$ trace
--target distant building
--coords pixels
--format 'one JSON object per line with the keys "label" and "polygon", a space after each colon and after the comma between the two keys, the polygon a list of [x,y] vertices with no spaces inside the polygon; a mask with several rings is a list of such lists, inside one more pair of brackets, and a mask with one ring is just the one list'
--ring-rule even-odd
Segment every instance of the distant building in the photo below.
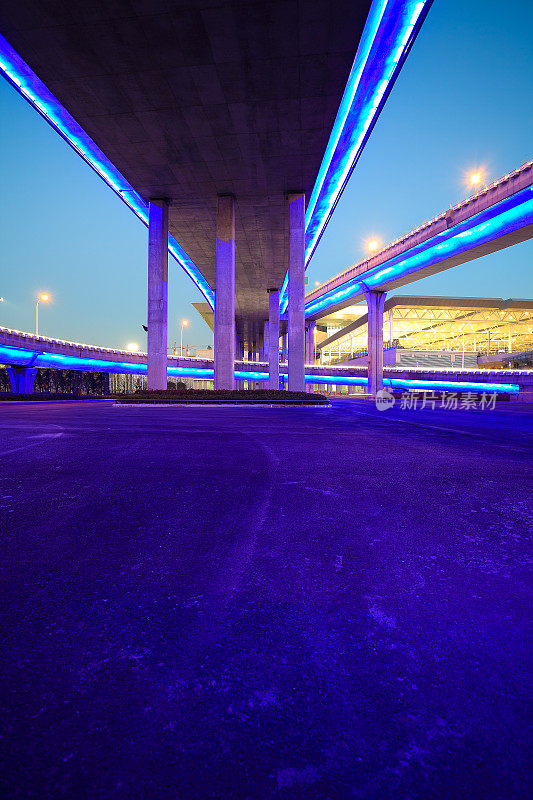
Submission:
{"label": "distant building", "polygon": [[195,357],[199,359],[205,359],[212,360],[214,357],[214,352],[212,347],[208,347],[204,349],[196,349]]}
{"label": "distant building", "polygon": [[[521,353],[533,349],[533,300],[490,298],[471,298],[408,296],[397,295],[389,298],[385,303],[383,323],[384,361],[386,365],[441,367],[457,368],[463,366],[463,349],[465,367],[473,367],[479,357],[497,353]],[[316,326],[316,354],[321,363],[350,363],[366,356],[368,317],[364,301],[319,319]]]}

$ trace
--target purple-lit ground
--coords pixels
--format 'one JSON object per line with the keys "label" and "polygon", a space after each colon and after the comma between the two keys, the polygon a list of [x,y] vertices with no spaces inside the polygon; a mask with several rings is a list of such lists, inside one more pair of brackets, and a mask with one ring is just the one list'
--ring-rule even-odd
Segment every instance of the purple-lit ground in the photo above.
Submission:
{"label": "purple-lit ground", "polygon": [[531,666],[526,635],[531,594],[526,566],[532,525],[530,486],[533,416],[513,404],[493,412],[379,411],[359,401],[340,400],[329,409],[141,408],[96,404],[4,405],[0,408],[0,497],[3,585],[2,715],[4,720],[2,798],[164,799],[213,798],[511,799],[528,797],[526,696]]}

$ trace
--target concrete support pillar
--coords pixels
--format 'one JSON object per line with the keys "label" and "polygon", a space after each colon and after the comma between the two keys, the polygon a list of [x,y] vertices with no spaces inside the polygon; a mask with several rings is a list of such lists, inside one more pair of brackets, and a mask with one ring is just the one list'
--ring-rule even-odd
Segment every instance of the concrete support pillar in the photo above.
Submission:
{"label": "concrete support pillar", "polygon": [[313,321],[306,324],[305,353],[305,364],[315,364],[315,333],[316,323],[317,322]]}
{"label": "concrete support pillar", "polygon": [[[256,342],[252,341],[250,345],[249,356],[249,361],[255,366],[252,366],[252,371],[256,371],[257,367],[255,365],[259,359],[258,346]],[[248,388],[253,389],[257,388],[256,386],[257,382],[249,378],[248,383]]]}
{"label": "concrete support pillar", "polygon": [[265,362],[269,362],[269,323],[268,321],[264,323],[264,327],[263,342],[261,350],[261,356],[260,360]]}
{"label": "concrete support pillar", "polygon": [[269,354],[269,373],[268,388],[276,390],[279,388],[279,290],[275,289],[269,289],[269,322],[268,326],[269,340],[268,350]]}
{"label": "concrete support pillar", "polygon": [[[316,323],[314,322],[310,322],[305,325],[305,364],[315,364],[314,351],[314,334]],[[305,382],[304,387],[304,391],[309,392],[313,392],[312,386],[309,382]]]}
{"label": "concrete support pillar", "polygon": [[35,377],[37,373],[37,368],[14,365],[12,366],[6,366],[7,373],[9,378],[12,393],[17,394],[32,394]]}
{"label": "concrete support pillar", "polygon": [[243,348],[239,337],[237,333],[235,333],[235,359],[238,360],[242,360],[243,358]]}
{"label": "concrete support pillar", "polygon": [[235,385],[234,374],[235,348],[235,206],[233,196],[221,194],[218,198],[217,217],[216,262],[215,327],[214,346],[214,389],[233,389]]}
{"label": "concrete support pillar", "polygon": [[386,292],[370,291],[366,291],[365,296],[368,312],[368,393],[373,396],[383,388],[383,310],[386,297]]}
{"label": "concrete support pillar", "polygon": [[156,199],[150,201],[149,208],[148,263],[148,314],[147,355],[147,389],[167,389],[167,335],[168,311],[168,201]]}
{"label": "concrete support pillar", "polygon": [[305,194],[289,194],[289,269],[288,292],[288,330],[289,346],[288,387],[289,391],[303,391],[305,375],[305,327],[304,304],[305,288],[304,284],[305,274]]}

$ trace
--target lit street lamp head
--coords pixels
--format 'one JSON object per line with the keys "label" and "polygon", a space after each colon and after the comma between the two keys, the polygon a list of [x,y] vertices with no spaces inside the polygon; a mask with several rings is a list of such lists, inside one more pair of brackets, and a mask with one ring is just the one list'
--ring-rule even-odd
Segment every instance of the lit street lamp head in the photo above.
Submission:
{"label": "lit street lamp head", "polygon": [[478,189],[482,188],[486,183],[486,169],[481,167],[477,167],[472,171],[468,174],[467,182],[469,186],[473,188]]}
{"label": "lit street lamp head", "polygon": [[39,300],[46,302],[49,300],[49,295],[46,293],[41,293],[39,297]]}

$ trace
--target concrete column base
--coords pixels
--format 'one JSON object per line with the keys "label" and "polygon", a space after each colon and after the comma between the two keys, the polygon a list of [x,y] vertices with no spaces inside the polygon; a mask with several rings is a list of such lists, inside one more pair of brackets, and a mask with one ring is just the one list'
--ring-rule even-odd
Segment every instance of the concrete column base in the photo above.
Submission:
{"label": "concrete column base", "polygon": [[32,394],[33,392],[34,381],[37,373],[37,368],[14,365],[12,366],[6,366],[6,368],[10,382],[11,388],[11,392],[15,394]]}

